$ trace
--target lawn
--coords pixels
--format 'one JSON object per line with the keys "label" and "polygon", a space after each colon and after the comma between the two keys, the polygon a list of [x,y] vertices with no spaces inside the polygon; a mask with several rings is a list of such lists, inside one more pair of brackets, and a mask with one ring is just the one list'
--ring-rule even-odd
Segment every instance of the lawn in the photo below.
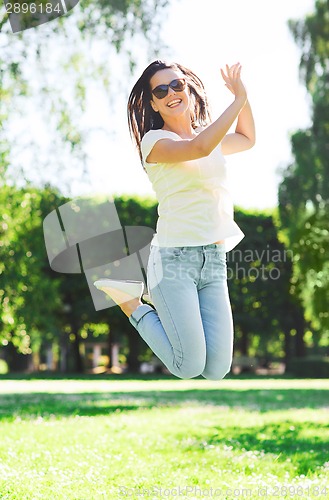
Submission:
{"label": "lawn", "polygon": [[13,378],[7,376],[0,379],[0,499],[23,500],[73,500],[186,498],[191,499],[218,498],[222,499],[251,498],[279,499],[284,498],[314,498],[322,500],[329,498],[329,380],[259,379],[230,378],[217,382],[200,379],[181,380],[168,377],[136,379],[116,376],[63,379]]}

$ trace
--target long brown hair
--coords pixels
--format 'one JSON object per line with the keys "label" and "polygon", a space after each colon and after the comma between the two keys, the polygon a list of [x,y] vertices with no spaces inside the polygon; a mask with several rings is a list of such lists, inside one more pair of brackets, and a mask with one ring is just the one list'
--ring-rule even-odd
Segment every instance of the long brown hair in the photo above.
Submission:
{"label": "long brown hair", "polygon": [[164,122],[159,113],[154,111],[150,103],[152,97],[150,81],[154,74],[163,69],[169,69],[180,70],[186,77],[187,84],[191,93],[194,97],[194,109],[191,110],[191,121],[193,128],[206,125],[211,121],[210,113],[204,86],[201,80],[189,69],[177,63],[169,63],[159,60],[155,60],[144,71],[134,86],[130,94],[127,107],[129,131],[137,147],[142,164],[143,165],[141,149],[141,141],[144,135],[150,130],[162,129]]}

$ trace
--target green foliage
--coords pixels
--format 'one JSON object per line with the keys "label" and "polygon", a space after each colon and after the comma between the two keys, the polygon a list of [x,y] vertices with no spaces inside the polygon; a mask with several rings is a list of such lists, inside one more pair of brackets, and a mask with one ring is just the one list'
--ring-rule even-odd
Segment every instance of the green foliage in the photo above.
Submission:
{"label": "green foliage", "polygon": [[0,314],[0,340],[4,346],[11,342],[23,353],[31,353],[32,336],[37,343],[42,331],[45,337],[56,330],[57,321],[54,313],[59,303],[57,293],[59,283],[51,277],[46,265],[47,260],[43,238],[42,225],[46,199],[49,212],[60,197],[46,188],[42,191],[32,188],[19,189],[6,185],[0,190],[0,206],[1,210],[0,231],[0,301],[1,305]]}
{"label": "green foliage", "polygon": [[290,360],[285,371],[295,377],[306,378],[329,378],[329,358],[327,357],[315,356],[311,357],[301,358],[294,358]]}
{"label": "green foliage", "polygon": [[[122,83],[134,66],[136,56],[142,45],[151,42],[150,54],[161,47],[158,20],[169,0],[100,0],[81,2],[65,16],[51,22],[46,31],[38,28],[27,30],[12,36],[6,11],[0,21],[0,43],[2,50],[0,57],[1,144],[0,149],[0,184],[2,188],[0,199],[1,216],[0,223],[0,343],[8,347],[13,346],[23,353],[37,352],[44,344],[55,341],[64,345],[68,350],[70,358],[75,357],[72,369],[82,369],[79,353],[80,332],[95,332],[86,325],[102,321],[106,324],[113,315],[114,326],[118,311],[96,316],[84,276],[60,275],[50,270],[45,250],[42,227],[43,217],[67,200],[53,190],[44,187],[49,181],[60,184],[62,191],[69,191],[72,180],[85,175],[87,158],[83,148],[90,131],[90,125],[82,126],[90,84],[106,92],[110,103],[119,96],[112,89],[117,77],[121,84],[115,88],[123,90]],[[45,155],[40,149],[34,127],[17,134],[11,124],[30,115],[40,116],[51,140]],[[19,156],[26,150],[30,151],[32,159],[30,164],[27,155]],[[31,178],[40,189],[30,187],[28,182]]]}
{"label": "green foliage", "polygon": [[[278,240],[276,228],[274,222],[274,213],[267,211],[252,212],[239,209],[235,213],[235,219],[245,234],[245,238],[227,255],[228,267],[228,280],[236,332],[236,352],[245,355],[256,355],[266,362],[270,358],[286,358],[298,352],[298,341],[301,341],[304,333],[303,326],[298,327],[299,320],[302,313],[300,305],[290,294],[290,282],[292,274],[292,251],[286,247]],[[292,339],[292,330],[298,328],[298,336]]]}
{"label": "green foliage", "polygon": [[[21,352],[26,354],[38,352],[43,345],[49,343],[58,343],[70,350],[70,366],[72,370],[83,369],[78,351],[73,349],[73,345],[81,343],[81,339],[90,339],[102,335],[108,336],[111,323],[110,339],[126,344],[126,336],[132,333],[133,328],[118,308],[95,312],[86,280],[83,274],[65,274],[53,272],[50,268],[45,247],[43,231],[43,220],[48,214],[68,201],[55,190],[48,187],[43,189],[31,188],[17,188],[13,186],[4,185],[0,193],[0,209],[1,213],[0,230],[0,344],[7,347],[10,342]],[[151,199],[140,200],[123,197],[115,200],[122,225],[155,225],[156,207]],[[96,204],[103,204],[103,198],[95,199]],[[140,349],[144,345],[139,337],[135,335],[140,345]],[[133,354],[138,354],[138,348]]]}
{"label": "green foliage", "polygon": [[[4,26],[0,34],[1,53],[0,58],[0,95],[2,107],[2,136],[9,146],[8,173],[22,184],[26,179],[40,185],[49,182],[58,182],[61,188],[66,184],[66,192],[70,192],[70,186],[77,176],[87,181],[88,161],[85,146],[92,129],[85,115],[87,102],[99,92],[110,108],[124,90],[128,93],[129,75],[142,47],[153,55],[162,47],[161,32],[158,28],[160,18],[169,0],[98,0],[94,2],[87,0],[80,3],[66,15],[48,23],[47,30],[37,27],[12,35],[6,11],[0,24]],[[27,126],[28,130],[18,131],[21,127],[13,127],[15,121],[31,120],[32,115],[38,122]],[[34,132],[39,128],[44,128],[46,145]],[[20,156],[27,147],[31,157],[24,156],[22,161]],[[114,124],[113,132],[117,130]]]}
{"label": "green foliage", "polygon": [[[42,223],[46,215],[68,201],[56,191],[48,187],[44,189],[29,188],[19,189],[5,185],[0,196],[0,206],[2,211],[0,258],[1,317],[0,340],[4,346],[11,342],[23,353],[37,352],[50,342],[68,350],[68,369],[82,371],[83,365],[79,347],[82,342],[99,337],[109,338],[111,342],[119,342],[129,367],[137,371],[139,360],[147,358],[149,349],[135,331],[119,308],[112,308],[101,311],[95,311],[84,275],[55,273],[50,269],[44,245]],[[304,342],[304,325],[300,320],[302,313],[299,303],[291,294],[291,266],[292,254],[278,239],[272,215],[269,211],[253,213],[241,210],[236,210],[236,220],[246,235],[238,247],[228,254],[228,280],[236,330],[235,353],[255,355],[264,361],[299,355]],[[114,199],[122,226],[148,226],[155,230],[157,215],[157,202],[152,198],[121,196]],[[101,205],[104,201],[103,197],[94,197],[95,205]],[[313,342],[316,346],[319,341],[315,336]]]}
{"label": "green foliage", "polygon": [[122,195],[122,196],[114,198],[115,205],[121,222],[123,226],[127,225],[138,226],[145,226],[153,228],[155,230],[157,218],[157,209],[158,203],[153,197],[149,197]]}
{"label": "green foliage", "polygon": [[279,187],[279,214],[277,220],[280,239],[290,246],[293,252],[293,277],[291,291],[302,299],[306,319],[312,323],[313,328],[320,330],[323,340],[328,337],[329,327],[329,270],[328,266],[329,256],[329,148],[329,75],[328,71],[329,45],[328,39],[329,27],[328,4],[327,0],[316,0],[314,12],[307,16],[305,20],[291,21],[289,25],[293,35],[302,52],[300,66],[301,74],[312,100],[312,125],[309,129],[296,131],[291,138],[294,163],[288,166],[283,173],[283,179]]}
{"label": "green foliage", "polygon": [[0,358],[0,375],[4,375],[8,373],[9,369],[8,371],[8,365],[4,360]]}

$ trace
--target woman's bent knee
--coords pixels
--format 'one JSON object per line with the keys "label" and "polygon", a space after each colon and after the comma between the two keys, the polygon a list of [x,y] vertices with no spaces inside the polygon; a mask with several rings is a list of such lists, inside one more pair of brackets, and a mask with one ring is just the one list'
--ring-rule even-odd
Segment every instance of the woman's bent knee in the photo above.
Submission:
{"label": "woman's bent knee", "polygon": [[213,380],[222,380],[230,371],[231,367],[231,363],[227,366],[220,366],[213,369],[208,369],[206,368],[202,374],[206,379]]}
{"label": "woman's bent knee", "polygon": [[191,366],[182,365],[178,368],[174,369],[172,373],[173,373],[178,377],[182,379],[191,379],[201,375],[203,372],[205,367],[205,363],[199,362],[201,363],[196,363]]}

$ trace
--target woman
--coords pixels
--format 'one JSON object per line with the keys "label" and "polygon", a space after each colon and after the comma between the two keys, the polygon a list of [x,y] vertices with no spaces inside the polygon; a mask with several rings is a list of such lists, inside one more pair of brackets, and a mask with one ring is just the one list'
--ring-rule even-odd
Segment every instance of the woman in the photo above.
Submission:
{"label": "woman", "polygon": [[[221,73],[227,87],[234,94],[234,100],[219,118],[211,123],[203,84],[192,71],[179,64],[154,61],[145,70],[133,88],[128,101],[129,128],[137,146],[143,166],[151,181],[159,202],[157,230],[152,241],[147,273],[148,289],[154,308],[142,302],[143,282],[102,279],[95,282],[95,286],[109,295],[128,317],[130,321],[153,351],[172,373],[181,378],[191,378],[201,375],[208,379],[219,380],[227,374],[231,367],[233,346],[233,321],[227,285],[226,252],[233,248],[244,236],[233,218],[233,207],[227,187],[224,155],[246,150],[255,144],[254,122],[246,91],[240,77],[241,65],[237,63]],[[237,122],[234,133],[226,134],[236,118]]]}

